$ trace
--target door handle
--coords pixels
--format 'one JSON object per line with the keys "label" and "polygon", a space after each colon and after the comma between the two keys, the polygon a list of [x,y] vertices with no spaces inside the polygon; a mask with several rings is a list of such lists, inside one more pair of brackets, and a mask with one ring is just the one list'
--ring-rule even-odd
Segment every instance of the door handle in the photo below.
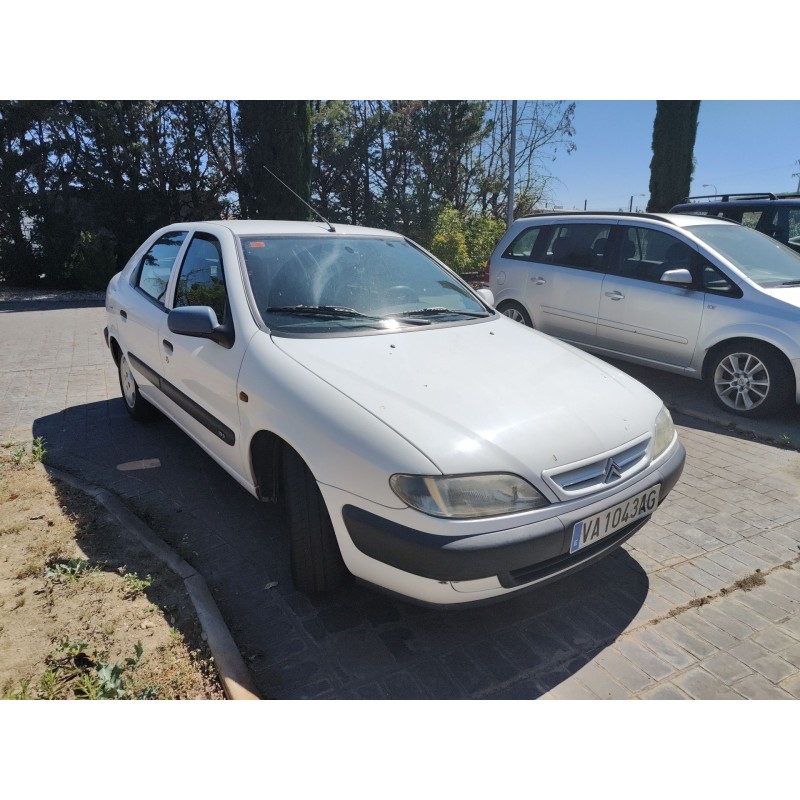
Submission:
{"label": "door handle", "polygon": [[174,349],[172,343],[165,339],[163,341],[162,339],[162,344],[166,352],[171,355],[172,354]]}
{"label": "door handle", "polygon": [[540,276],[536,276],[538,277],[531,277],[531,281],[533,281],[535,285],[542,285],[546,282],[544,278]]}
{"label": "door handle", "polygon": [[626,296],[617,290],[609,292],[605,292],[605,296],[609,297],[611,299],[617,301],[622,299]]}
{"label": "door handle", "polygon": [[124,309],[120,309],[119,313],[122,318],[126,320],[127,320],[127,313]]}

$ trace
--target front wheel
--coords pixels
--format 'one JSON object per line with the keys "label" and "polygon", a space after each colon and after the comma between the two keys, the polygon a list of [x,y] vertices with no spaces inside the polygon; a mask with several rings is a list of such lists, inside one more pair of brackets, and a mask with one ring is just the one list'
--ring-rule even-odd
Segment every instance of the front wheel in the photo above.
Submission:
{"label": "front wheel", "polygon": [[314,476],[300,456],[292,448],[284,447],[282,465],[283,491],[290,536],[291,571],[294,584],[297,589],[308,594],[315,594],[333,591],[344,583],[349,574],[341,555],[328,511]]}
{"label": "front wheel", "polygon": [[533,323],[531,318],[525,307],[515,301],[503,301],[497,307],[497,311],[515,321],[523,324],[528,327],[533,327]]}
{"label": "front wheel", "polygon": [[792,378],[789,367],[774,349],[758,342],[741,341],[729,344],[716,350],[713,354],[708,366],[706,379],[714,401],[722,408],[738,415],[750,417],[764,417],[778,412],[781,408],[790,406],[792,399]]}
{"label": "front wheel", "polygon": [[156,409],[146,400],[142,397],[132,372],[127,356],[123,353],[120,357],[118,365],[119,381],[126,409],[131,417],[138,421],[151,421],[157,417]]}

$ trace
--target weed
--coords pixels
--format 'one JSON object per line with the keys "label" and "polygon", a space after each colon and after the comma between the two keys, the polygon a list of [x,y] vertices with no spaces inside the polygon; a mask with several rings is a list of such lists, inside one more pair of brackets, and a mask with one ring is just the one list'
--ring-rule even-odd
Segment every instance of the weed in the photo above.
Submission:
{"label": "weed", "polygon": [[15,603],[12,610],[15,610],[24,606],[26,601],[25,597],[23,596],[18,598]]}
{"label": "weed", "polygon": [[74,582],[83,574],[89,570],[89,562],[83,559],[70,559],[69,561],[57,563],[45,569],[44,577],[51,579],[64,579],[69,583]]}
{"label": "weed", "polygon": [[13,452],[11,457],[13,462],[17,466],[21,466],[22,462],[26,455],[27,449],[25,444],[19,444]]}
{"label": "weed", "polygon": [[86,653],[87,642],[62,640],[56,649],[59,657],[51,656],[52,666],[44,676],[45,686],[51,692],[50,697],[69,697],[68,688],[71,683],[73,696],[79,699],[129,699],[130,695],[124,677],[125,672],[134,670],[138,665],[143,653],[143,648],[140,641],[134,647],[135,656],[126,658],[123,663],[110,663],[106,662],[107,654],[93,653],[92,657]]}
{"label": "weed", "polygon": [[23,700],[32,699],[29,686],[31,681],[25,680],[20,681],[20,689],[15,692],[11,691],[11,687],[8,685],[4,686],[4,690],[2,695],[2,699],[7,700]]}
{"label": "weed", "polygon": [[42,462],[47,452],[44,445],[45,441],[43,437],[39,436],[34,439],[32,445],[32,458],[34,462]]}
{"label": "weed", "polygon": [[48,669],[40,678],[37,689],[39,694],[42,698],[50,700],[57,699],[61,688],[59,680],[58,673],[52,669]]}
{"label": "weed", "polygon": [[132,572],[124,575],[123,579],[125,584],[124,595],[127,598],[132,599],[145,591],[152,583],[152,577],[149,575],[141,579],[136,572]]}

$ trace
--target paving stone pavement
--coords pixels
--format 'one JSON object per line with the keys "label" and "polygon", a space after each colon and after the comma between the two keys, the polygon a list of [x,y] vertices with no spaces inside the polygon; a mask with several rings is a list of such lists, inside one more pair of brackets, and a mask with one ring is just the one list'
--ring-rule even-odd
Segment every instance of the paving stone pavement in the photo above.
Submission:
{"label": "paving stone pavement", "polygon": [[[129,419],[122,404],[115,367],[103,340],[103,300],[0,302],[0,443],[45,438],[49,462],[119,494],[179,553],[203,573],[264,698],[718,699],[800,698],[800,453],[759,441],[756,436],[800,443],[800,422],[795,409],[768,423],[745,426],[752,436],[707,421],[716,417],[741,429],[741,422],[709,409],[699,382],[638,369],[630,372],[653,387],[672,408],[688,455],[684,476],[648,524],[612,556],[566,580],[483,608],[444,612],[399,603],[355,584],[327,599],[309,599],[291,588],[284,522],[278,510],[255,501],[168,420],[140,426]],[[122,471],[118,466],[155,458],[160,466]]]}

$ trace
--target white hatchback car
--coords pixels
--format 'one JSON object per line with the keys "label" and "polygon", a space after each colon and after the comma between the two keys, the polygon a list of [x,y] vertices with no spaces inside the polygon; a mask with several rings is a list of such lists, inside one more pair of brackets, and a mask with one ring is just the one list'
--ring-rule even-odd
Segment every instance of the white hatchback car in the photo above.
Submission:
{"label": "white hatchback car", "polygon": [[137,420],[159,408],[253,495],[265,501],[286,500],[293,577],[298,588],[312,593],[333,589],[350,573],[367,583],[420,603],[446,606],[489,600],[566,575],[611,552],[644,524],[678,479],[686,457],[667,411],[653,393],[620,371],[568,346],[516,324],[493,310],[489,292],[477,292],[419,246],[398,234],[373,229],[308,222],[220,221],[171,225],[153,234],[108,285],[106,338],[117,366],[126,409]]}
{"label": "white hatchback car", "polygon": [[539,215],[516,220],[494,249],[484,277],[501,313],[591,352],[705,380],[715,402],[724,409],[743,416],[765,416],[800,404],[800,253],[757,231],[719,218],[671,214],[633,214],[621,212],[570,212]]}

